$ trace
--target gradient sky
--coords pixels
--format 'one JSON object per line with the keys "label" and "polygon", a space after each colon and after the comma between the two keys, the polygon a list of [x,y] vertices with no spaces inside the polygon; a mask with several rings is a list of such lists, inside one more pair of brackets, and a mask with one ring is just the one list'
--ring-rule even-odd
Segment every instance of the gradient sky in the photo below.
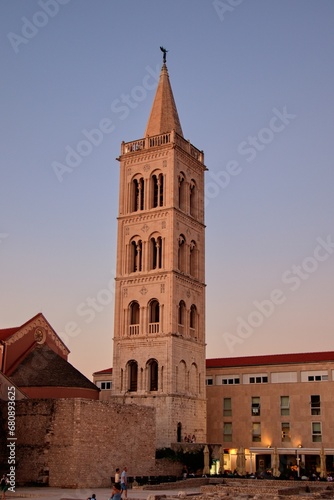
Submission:
{"label": "gradient sky", "polygon": [[[118,210],[119,156],[121,142],[143,137],[162,63],[161,44],[168,49],[167,64],[184,136],[205,153],[206,172],[206,208],[207,358],[261,354],[333,350],[334,314],[334,171],[333,164],[334,98],[334,2],[330,0],[112,0],[2,0],[0,8],[1,57],[0,290],[0,328],[18,326],[41,311],[71,350],[69,361],[91,379],[91,373],[111,366],[114,298],[113,289],[116,249],[116,219]],[[87,134],[101,126],[104,132],[90,137],[96,143],[87,148]],[[83,155],[72,154],[79,148]]]}

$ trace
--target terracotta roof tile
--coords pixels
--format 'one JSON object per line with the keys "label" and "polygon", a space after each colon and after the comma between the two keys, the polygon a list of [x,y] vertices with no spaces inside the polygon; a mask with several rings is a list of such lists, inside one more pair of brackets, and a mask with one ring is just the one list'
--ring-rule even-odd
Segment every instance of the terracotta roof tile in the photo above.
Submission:
{"label": "terracotta roof tile", "polygon": [[112,372],[112,368],[108,368],[108,369],[101,370],[93,373],[93,375],[107,374],[111,374]]}
{"label": "terracotta roof tile", "polygon": [[299,353],[279,354],[255,356],[236,357],[224,358],[214,358],[206,360],[206,368],[216,368],[244,366],[255,366],[283,364],[309,363],[316,362],[334,361],[334,351],[329,351],[327,352],[317,352]]}

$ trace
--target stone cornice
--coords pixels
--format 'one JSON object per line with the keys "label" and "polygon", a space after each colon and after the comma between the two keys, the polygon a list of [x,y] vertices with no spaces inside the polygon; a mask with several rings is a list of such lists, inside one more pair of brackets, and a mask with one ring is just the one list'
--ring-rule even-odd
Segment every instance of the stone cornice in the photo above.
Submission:
{"label": "stone cornice", "polygon": [[167,274],[163,274],[159,273],[159,274],[148,276],[150,275],[132,277],[126,278],[123,276],[120,278],[115,278],[117,279],[115,280],[120,282],[121,286],[129,286],[145,284],[150,283],[159,283],[166,280],[167,278]]}
{"label": "stone cornice", "polygon": [[120,157],[121,164],[122,164],[126,167],[132,165],[154,160],[164,158],[168,155],[170,149],[172,148],[170,144],[167,146],[165,146],[163,151],[158,148],[154,151],[144,153],[142,152],[137,154],[135,153],[128,153],[131,157],[125,158],[124,156]]}
{"label": "stone cornice", "polygon": [[158,210],[154,212],[143,211],[139,216],[137,212],[134,214],[129,214],[123,215],[118,217],[118,220],[121,220],[124,225],[129,224],[139,223],[152,221],[154,220],[165,219],[168,215],[170,211],[171,210],[161,209],[163,210]]}

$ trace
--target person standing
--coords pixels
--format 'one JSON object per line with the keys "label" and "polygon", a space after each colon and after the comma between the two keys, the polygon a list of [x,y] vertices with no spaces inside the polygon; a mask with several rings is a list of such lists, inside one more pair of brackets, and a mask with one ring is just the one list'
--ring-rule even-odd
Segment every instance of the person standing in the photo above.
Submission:
{"label": "person standing", "polygon": [[3,475],[0,482],[0,486],[1,496],[2,500],[5,500],[6,498],[6,491],[8,490],[9,486],[9,480],[6,474],[3,474]]}
{"label": "person standing", "polygon": [[[127,499],[127,491],[128,487],[127,478],[127,468],[125,465],[121,474],[121,489],[123,498]],[[124,491],[124,495],[123,497],[123,493]]]}
{"label": "person standing", "polygon": [[117,467],[115,471],[115,474],[114,483],[119,486],[119,489],[121,489],[120,476],[120,469]]}

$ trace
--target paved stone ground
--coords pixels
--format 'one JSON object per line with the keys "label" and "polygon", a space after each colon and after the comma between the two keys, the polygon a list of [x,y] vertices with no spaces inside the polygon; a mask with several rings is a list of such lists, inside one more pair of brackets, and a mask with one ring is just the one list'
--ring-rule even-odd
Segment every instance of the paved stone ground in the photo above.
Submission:
{"label": "paved stone ground", "polygon": [[[189,480],[171,484],[159,485],[159,489],[153,486],[146,489],[142,488],[135,488],[128,490],[128,500],[178,500],[184,498],[190,500],[194,499],[199,500],[271,500],[304,500],[328,498],[334,499],[334,485],[326,482],[315,482],[293,481],[225,479],[218,481],[206,480]],[[17,498],[34,498],[38,500],[86,500],[93,492],[98,500],[109,500],[111,488],[98,488],[93,490],[85,489],[66,489],[46,487],[21,487],[16,489],[15,493],[7,492],[6,500]],[[210,483],[205,485],[202,483]]]}

